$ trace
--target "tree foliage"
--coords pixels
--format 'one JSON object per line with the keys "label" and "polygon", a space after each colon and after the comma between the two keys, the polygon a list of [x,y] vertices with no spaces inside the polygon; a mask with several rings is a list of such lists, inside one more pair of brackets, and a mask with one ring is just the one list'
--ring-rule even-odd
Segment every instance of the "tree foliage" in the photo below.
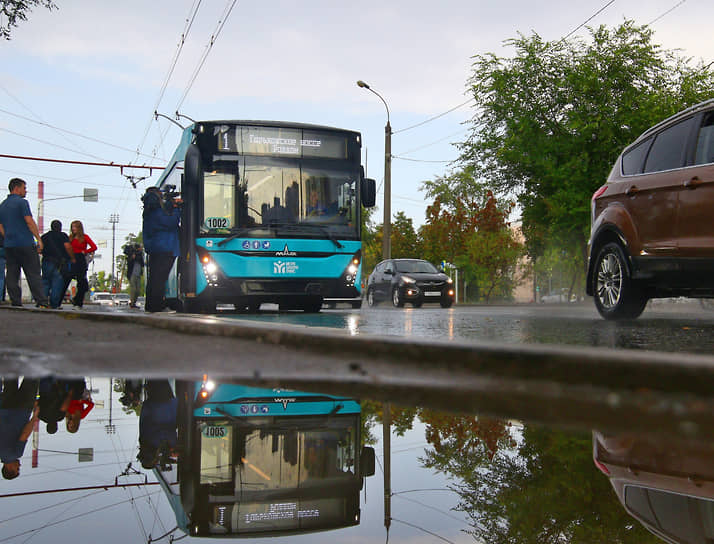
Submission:
{"label": "tree foliage", "polygon": [[50,0],[0,0],[0,38],[7,40],[11,40],[11,29],[17,27],[20,21],[26,21],[28,13],[36,6],[44,7],[50,10],[57,9],[57,5]]}
{"label": "tree foliage", "polygon": [[461,145],[460,165],[473,170],[498,193],[516,195],[522,211],[523,228],[531,255],[539,254],[544,239],[551,236],[575,242],[583,254],[588,233],[591,194],[605,181],[618,153],[645,129],[681,109],[711,96],[714,89],[714,74],[707,64],[692,65],[691,61],[664,50],[652,42],[652,29],[627,21],[615,28],[599,27],[591,30],[587,43],[579,39],[546,42],[536,34],[529,36],[520,35],[506,43],[514,49],[513,57],[504,58],[491,54],[475,56],[469,87],[476,101],[472,130],[467,142]]}
{"label": "tree foliage", "polygon": [[503,421],[466,416],[460,421],[449,417],[431,425],[436,427],[431,433],[439,438],[429,440],[435,447],[426,453],[425,465],[451,475],[456,482],[452,487],[460,496],[459,510],[464,511],[471,520],[472,528],[469,532],[479,541],[497,544],[527,543],[545,544],[606,542],[628,544],[656,542],[660,541],[628,515],[617,499],[607,479],[594,468],[590,433],[576,434],[525,426],[518,439]]}

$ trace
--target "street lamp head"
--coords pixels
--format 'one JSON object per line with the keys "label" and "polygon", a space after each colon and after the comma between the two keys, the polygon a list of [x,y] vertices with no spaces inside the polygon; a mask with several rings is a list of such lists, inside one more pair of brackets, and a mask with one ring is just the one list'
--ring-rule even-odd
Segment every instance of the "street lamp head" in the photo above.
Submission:
{"label": "street lamp head", "polygon": [[362,88],[370,89],[369,85],[363,81],[362,80],[358,80],[357,83],[358,86]]}

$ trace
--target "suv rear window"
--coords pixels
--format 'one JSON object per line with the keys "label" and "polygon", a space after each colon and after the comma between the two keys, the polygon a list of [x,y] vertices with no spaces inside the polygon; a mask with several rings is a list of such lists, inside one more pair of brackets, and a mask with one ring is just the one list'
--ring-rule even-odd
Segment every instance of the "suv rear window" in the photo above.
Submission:
{"label": "suv rear window", "polygon": [[679,168],[683,166],[684,151],[693,121],[692,117],[665,129],[656,136],[647,158],[645,165],[644,172],[648,173],[674,169]]}
{"label": "suv rear window", "polygon": [[650,137],[648,139],[629,150],[623,155],[622,162],[622,167],[623,175],[632,175],[641,173],[642,171],[644,160],[652,140]]}
{"label": "suv rear window", "polygon": [[695,160],[695,164],[705,164],[714,163],[714,112],[710,112],[705,115],[703,122],[700,128],[697,143]]}

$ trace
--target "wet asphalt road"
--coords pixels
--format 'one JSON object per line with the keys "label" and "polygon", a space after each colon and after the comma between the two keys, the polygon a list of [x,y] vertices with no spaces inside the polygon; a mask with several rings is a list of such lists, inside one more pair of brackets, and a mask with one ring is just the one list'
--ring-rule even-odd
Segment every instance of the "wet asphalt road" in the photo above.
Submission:
{"label": "wet asphalt road", "polygon": [[357,310],[347,308],[325,309],[319,314],[305,314],[297,312],[279,313],[265,305],[259,314],[218,314],[226,318],[269,323],[286,323],[308,327],[320,327],[345,330],[354,335],[389,335],[422,339],[456,340],[460,342],[483,341],[514,343],[569,345],[708,354],[714,353],[714,310],[703,308],[698,300],[677,299],[651,302],[640,319],[616,322],[605,321],[599,315],[590,300],[578,304],[505,306],[457,306],[450,309],[431,307],[397,309],[385,304],[372,308],[367,307]]}

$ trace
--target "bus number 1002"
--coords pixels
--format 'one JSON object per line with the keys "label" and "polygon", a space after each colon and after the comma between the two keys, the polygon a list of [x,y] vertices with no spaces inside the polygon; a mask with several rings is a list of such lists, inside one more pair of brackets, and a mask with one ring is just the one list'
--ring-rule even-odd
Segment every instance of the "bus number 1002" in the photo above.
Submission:
{"label": "bus number 1002", "polygon": [[224,217],[210,217],[205,220],[206,228],[212,229],[229,228],[230,224],[229,219]]}

